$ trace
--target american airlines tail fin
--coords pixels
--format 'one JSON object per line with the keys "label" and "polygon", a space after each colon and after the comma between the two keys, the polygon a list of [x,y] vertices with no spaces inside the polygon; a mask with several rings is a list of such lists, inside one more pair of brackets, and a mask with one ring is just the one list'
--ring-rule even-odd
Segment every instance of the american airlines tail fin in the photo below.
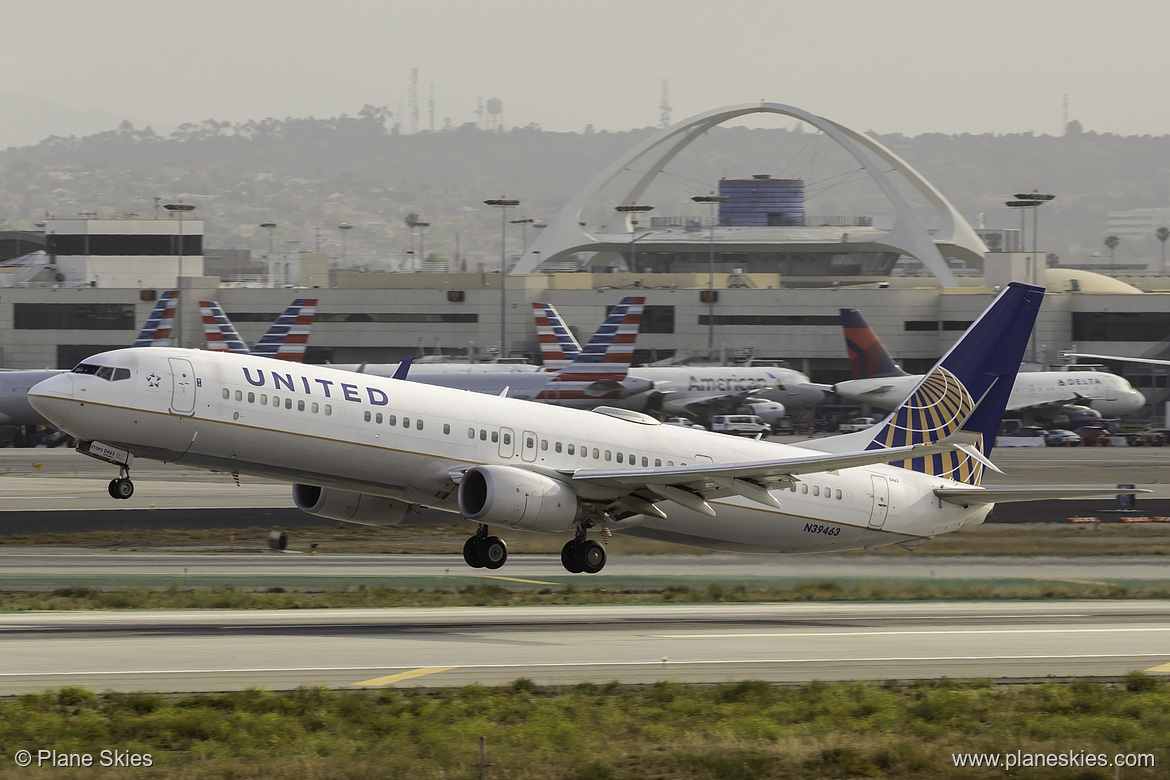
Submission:
{"label": "american airlines tail fin", "polygon": [[179,289],[164,291],[159,297],[149,317],[133,343],[133,347],[170,346],[172,330],[176,314],[179,297]]}
{"label": "american airlines tail fin", "polygon": [[200,300],[200,307],[207,349],[211,351],[228,352],[239,354],[250,354],[249,348],[226,315],[218,302],[209,300]]}
{"label": "american airlines tail fin", "polygon": [[908,375],[894,361],[875,332],[868,324],[857,309],[849,308],[841,308],[840,314],[851,370],[851,379],[877,378]]}
{"label": "american airlines tail fin", "polygon": [[561,399],[584,398],[594,399],[620,396],[620,384],[628,375],[645,301],[645,297],[626,297],[612,309],[608,317],[579,354],[550,381],[549,388],[539,393],[538,398],[557,398]]}
{"label": "american airlines tail fin", "polygon": [[862,449],[852,437],[868,437],[867,450],[934,442],[948,437],[967,438],[979,457],[960,450],[891,463],[895,466],[978,486],[981,482],[986,458],[990,453],[1043,297],[1043,288],[1012,281],[913,390],[906,400],[883,421],[867,431],[848,435],[856,449]]}
{"label": "american airlines tail fin", "polygon": [[310,329],[315,316],[317,299],[296,299],[278,318],[252,349],[252,354],[295,362],[303,362]]}
{"label": "american airlines tail fin", "polygon": [[541,348],[542,362],[546,371],[558,371],[568,366],[570,362],[580,354],[581,347],[570,331],[553,305],[549,303],[533,302],[533,315]]}

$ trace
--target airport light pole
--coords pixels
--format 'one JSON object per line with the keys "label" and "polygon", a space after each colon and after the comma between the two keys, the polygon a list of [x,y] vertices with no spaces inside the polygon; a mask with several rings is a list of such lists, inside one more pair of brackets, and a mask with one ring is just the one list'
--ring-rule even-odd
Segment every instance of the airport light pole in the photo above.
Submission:
{"label": "airport light pole", "polygon": [[500,341],[498,357],[504,357],[506,353],[506,280],[507,273],[506,250],[507,208],[518,206],[521,202],[517,199],[509,199],[505,197],[484,200],[484,204],[501,209],[501,246],[500,311]]}
{"label": "airport light pole", "polygon": [[183,223],[185,214],[195,210],[195,206],[191,204],[186,204],[181,202],[164,204],[164,208],[178,215],[179,226],[178,255],[178,268],[177,285],[180,291],[176,307],[175,326],[175,338],[176,346],[182,348],[182,316],[183,304],[186,297],[182,292],[183,264],[185,250],[184,243]]}
{"label": "airport light pole", "polygon": [[714,284],[715,240],[716,206],[729,200],[728,196],[717,195],[713,194],[702,196],[692,196],[692,201],[710,206],[709,259],[709,275],[707,292],[708,314],[708,355],[713,357],[714,351],[715,293]]}
{"label": "airport light pole", "polygon": [[430,222],[420,221],[416,221],[414,227],[419,228],[419,252],[417,258],[419,271],[423,270],[426,259],[425,248],[425,229],[430,226]]}
{"label": "airport light pole", "polygon": [[618,212],[624,215],[629,215],[631,239],[630,243],[631,251],[629,266],[631,272],[637,272],[636,261],[636,242],[638,239],[635,235],[638,223],[637,214],[652,211],[654,206],[633,203],[619,205],[614,209]]}
{"label": "airport light pole", "polygon": [[[1021,209],[1021,233],[1023,226],[1023,209],[1031,209],[1033,214],[1033,242],[1030,284],[1036,285],[1038,281],[1038,211],[1040,206],[1055,199],[1055,194],[1044,194],[1034,190],[1030,193],[1020,194],[1015,195],[1016,200],[1005,202],[1006,207],[1017,209]],[[1037,360],[1037,347],[1035,329],[1034,327],[1030,339],[1030,362],[1035,364]]]}
{"label": "airport light pole", "polygon": [[347,255],[347,232],[353,228],[352,224],[345,222],[338,224],[338,228],[341,232],[342,242],[342,266],[345,266]]}
{"label": "airport light pole", "polygon": [[268,287],[274,287],[273,267],[272,263],[273,261],[272,257],[274,253],[274,231],[278,224],[273,221],[269,220],[258,225],[268,231],[268,252],[266,256],[266,263],[268,271]]}

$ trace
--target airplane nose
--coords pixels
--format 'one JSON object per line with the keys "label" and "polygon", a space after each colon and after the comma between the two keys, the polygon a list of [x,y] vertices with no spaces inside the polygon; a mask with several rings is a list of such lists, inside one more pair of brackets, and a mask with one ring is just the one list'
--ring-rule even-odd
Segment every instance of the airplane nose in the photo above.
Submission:
{"label": "airplane nose", "polygon": [[59,427],[63,426],[71,409],[74,389],[72,376],[66,372],[49,378],[33,386],[28,393],[29,404],[40,414],[55,425]]}

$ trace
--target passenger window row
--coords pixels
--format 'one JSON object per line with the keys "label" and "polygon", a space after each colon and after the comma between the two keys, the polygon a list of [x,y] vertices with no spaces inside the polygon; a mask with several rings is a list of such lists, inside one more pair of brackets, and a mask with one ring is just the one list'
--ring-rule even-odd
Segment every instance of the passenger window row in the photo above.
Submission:
{"label": "passenger window row", "polygon": [[[843,500],[843,491],[839,488],[835,489],[828,487],[823,488],[819,485],[811,485],[811,493],[814,497],[818,497],[822,496],[822,491],[824,498],[832,500]],[[799,485],[793,484],[788,488],[789,492],[797,493],[798,489],[801,494],[806,495],[810,493],[810,485],[802,481]]]}
{"label": "passenger window row", "polygon": [[[271,398],[271,406],[275,408],[284,408],[291,411],[295,407],[297,411],[303,412],[308,411],[313,414],[319,414],[322,410],[322,406],[316,401],[307,404],[304,399],[296,399],[294,405],[294,399],[290,397],[283,397],[273,394]],[[270,402],[268,394],[264,393],[258,394],[250,390],[246,395],[246,402],[253,405],[268,406]],[[234,394],[229,388],[222,388],[221,395],[224,400],[233,399],[238,402],[244,402],[245,394],[240,390],[235,390]],[[325,416],[332,416],[332,404],[323,404],[323,410]]]}

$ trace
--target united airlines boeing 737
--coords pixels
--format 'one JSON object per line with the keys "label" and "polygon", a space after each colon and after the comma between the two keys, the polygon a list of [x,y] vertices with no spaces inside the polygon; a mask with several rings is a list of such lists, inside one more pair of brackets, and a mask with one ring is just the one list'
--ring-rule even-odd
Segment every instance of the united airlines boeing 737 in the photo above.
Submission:
{"label": "united airlines boeing 737", "polygon": [[34,387],[29,397],[40,412],[81,441],[78,450],[118,466],[122,475],[109,484],[114,497],[132,495],[129,473],[134,456],[288,481],[298,507],[323,518],[371,524],[395,524],[416,504],[456,513],[478,526],[462,550],[468,565],[496,569],[507,560],[507,545],[489,526],[573,535],[562,550],[562,563],[569,572],[599,572],[606,563],[605,549],[588,532],[623,531],[712,548],[783,552],[842,550],[898,543],[910,547],[934,536],[984,521],[994,502],[1117,493],[1110,489],[991,489],[980,485],[998,424],[1042,297],[1043,289],[1013,282],[895,411],[870,431],[813,441],[819,449],[735,438],[666,425],[640,413],[623,410],[588,412],[362,375],[311,365],[282,365],[257,357],[176,349],[125,349],[100,354]]}

